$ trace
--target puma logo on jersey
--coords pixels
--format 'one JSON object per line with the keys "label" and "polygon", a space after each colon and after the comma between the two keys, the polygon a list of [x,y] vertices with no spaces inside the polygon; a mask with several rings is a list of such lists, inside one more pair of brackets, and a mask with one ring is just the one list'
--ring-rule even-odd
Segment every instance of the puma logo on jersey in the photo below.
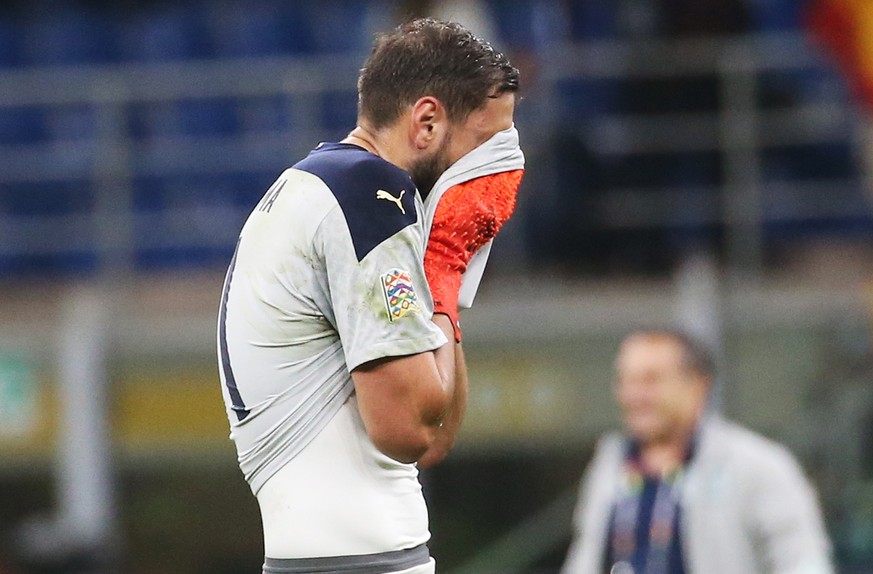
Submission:
{"label": "puma logo on jersey", "polygon": [[395,197],[388,192],[380,189],[376,193],[376,199],[384,199],[392,202],[396,204],[403,214],[405,215],[405,209],[402,204],[401,200],[406,191],[405,189],[401,191],[398,197]]}

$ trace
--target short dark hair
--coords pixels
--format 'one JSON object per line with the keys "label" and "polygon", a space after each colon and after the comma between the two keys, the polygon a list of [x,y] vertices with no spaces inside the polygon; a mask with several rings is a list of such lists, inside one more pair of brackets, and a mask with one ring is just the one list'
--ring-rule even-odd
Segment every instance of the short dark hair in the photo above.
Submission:
{"label": "short dark hair", "polygon": [[390,125],[400,117],[405,106],[411,105],[419,98],[430,95],[438,99],[446,108],[449,119],[454,122],[463,121],[473,111],[483,106],[489,97],[512,91],[517,91],[519,86],[519,73],[506,56],[459,24],[427,18],[420,18],[402,24],[392,31],[378,36],[358,78],[358,115],[376,129]]}
{"label": "short dark hair", "polygon": [[684,367],[689,370],[705,377],[712,379],[715,374],[715,364],[713,354],[709,347],[698,338],[681,329],[668,327],[649,328],[636,328],[627,338],[635,336],[658,336],[667,338],[676,342],[682,348]]}

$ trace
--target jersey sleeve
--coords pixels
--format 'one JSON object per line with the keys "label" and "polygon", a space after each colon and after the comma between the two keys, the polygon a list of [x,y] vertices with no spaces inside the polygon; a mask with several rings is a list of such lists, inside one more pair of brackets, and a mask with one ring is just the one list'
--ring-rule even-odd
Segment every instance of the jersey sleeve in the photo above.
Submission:
{"label": "jersey sleeve", "polygon": [[[362,259],[358,258],[347,215],[338,206],[322,222],[317,232],[316,245],[320,247],[326,272],[327,288],[332,305],[333,323],[339,334],[350,371],[366,362],[385,357],[410,355],[435,349],[448,342],[443,333],[432,321],[433,301],[424,274],[421,226],[415,223],[404,226],[370,248]],[[378,215],[369,225],[380,225]],[[396,209],[389,201],[380,206]],[[410,202],[409,207],[418,210],[417,202]]]}

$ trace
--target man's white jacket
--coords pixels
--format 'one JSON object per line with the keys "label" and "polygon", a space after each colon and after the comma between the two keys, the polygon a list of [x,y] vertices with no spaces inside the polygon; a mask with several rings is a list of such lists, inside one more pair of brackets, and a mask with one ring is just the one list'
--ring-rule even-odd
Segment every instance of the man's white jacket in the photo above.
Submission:
{"label": "man's white jacket", "polygon": [[[782,446],[746,429],[717,417],[709,417],[699,426],[694,454],[687,468],[681,487],[680,535],[686,572],[690,574],[833,574],[829,541],[825,531],[816,495],[795,458]],[[561,574],[603,574],[609,523],[626,451],[626,440],[616,432],[602,438],[582,481],[574,517],[574,537]]]}

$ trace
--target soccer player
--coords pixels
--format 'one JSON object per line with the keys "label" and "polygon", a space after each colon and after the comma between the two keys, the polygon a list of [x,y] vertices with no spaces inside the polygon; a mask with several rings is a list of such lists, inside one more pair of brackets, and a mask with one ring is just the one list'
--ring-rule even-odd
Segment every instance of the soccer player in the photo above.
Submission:
{"label": "soccer player", "polygon": [[[467,381],[459,334],[447,311],[434,314],[429,283],[441,282],[440,273],[458,273],[458,265],[435,265],[425,272],[421,198],[447,168],[496,134],[511,129],[519,73],[501,53],[457,24],[420,18],[379,37],[360,74],[358,124],[343,142],[322,144],[279,177],[255,207],[244,226],[228,270],[221,299],[218,328],[219,367],[223,394],[241,469],[260,505],[265,547],[264,573],[434,573],[435,563],[426,546],[429,536],[427,512],[418,478],[418,467],[438,463],[451,448],[465,409]],[[483,222],[483,237],[443,233],[438,257],[466,261],[500,224],[486,205],[468,211],[472,222]]]}

